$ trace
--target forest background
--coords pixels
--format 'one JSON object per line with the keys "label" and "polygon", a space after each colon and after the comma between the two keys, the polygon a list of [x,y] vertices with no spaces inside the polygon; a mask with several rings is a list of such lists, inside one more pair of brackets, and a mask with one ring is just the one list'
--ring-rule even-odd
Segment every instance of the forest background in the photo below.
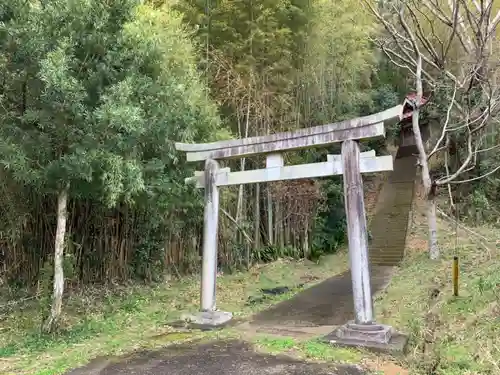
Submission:
{"label": "forest background", "polygon": [[[202,194],[183,180],[202,166],[187,163],[173,147],[175,141],[203,142],[234,137],[247,137],[324,124],[373,113],[401,103],[414,86],[414,76],[392,64],[373,41],[381,30],[372,14],[356,0],[337,1],[321,0],[203,0],[153,1],[140,4],[132,0],[38,1],[4,0],[0,2],[0,151],[1,175],[0,202],[0,281],[11,291],[21,289],[37,295],[51,295],[54,277],[62,277],[66,288],[141,280],[156,283],[171,274],[178,277],[199,271],[203,220]],[[224,189],[221,199],[218,267],[228,272],[284,257],[316,259],[323,254],[336,252],[345,241],[345,220],[341,177],[333,177],[322,180],[250,185]],[[462,219],[476,222],[495,221],[498,214],[498,179],[491,177],[453,188]],[[337,146],[326,149],[286,154],[287,163],[303,163],[326,160],[326,153],[339,153]],[[362,149],[375,149],[378,154],[387,153],[387,145],[396,140],[397,128],[389,128],[386,140],[365,142]],[[261,158],[229,162],[232,170],[254,169],[265,164]],[[436,104],[431,115],[438,119],[446,116],[446,107]],[[432,174],[440,174],[445,166],[434,162]],[[54,263],[64,270],[63,275],[54,275]],[[492,160],[481,159],[486,168]]]}

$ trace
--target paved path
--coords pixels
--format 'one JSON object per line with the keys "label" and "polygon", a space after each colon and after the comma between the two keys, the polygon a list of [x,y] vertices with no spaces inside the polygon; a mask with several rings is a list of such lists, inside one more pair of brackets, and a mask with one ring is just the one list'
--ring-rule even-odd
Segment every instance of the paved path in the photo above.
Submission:
{"label": "paved path", "polygon": [[[352,284],[350,270],[320,283],[299,293],[290,299],[279,303],[271,308],[256,315],[250,325],[264,327],[268,326],[281,327],[302,327],[335,326],[341,325],[354,318],[354,311],[352,291]],[[372,266],[371,275],[372,295],[384,289],[393,274],[393,267],[379,266]]]}
{"label": "paved path", "polygon": [[281,356],[274,356],[257,353],[246,343],[239,341],[219,341],[207,344],[175,346],[154,352],[137,353],[136,355],[123,358],[115,358],[104,360],[98,360],[83,368],[72,371],[66,375],[272,375],[364,375],[363,371],[354,366],[341,366],[335,367],[331,365],[308,363]]}
{"label": "paved path", "polygon": [[[393,172],[390,174],[388,182],[384,184],[377,203],[375,215],[372,220],[370,229],[373,237],[369,244],[372,295],[384,289],[391,279],[394,268],[404,257],[405,245],[409,215],[411,211],[416,171],[416,160],[413,154],[417,151],[414,145],[398,148]],[[294,297],[256,315],[249,326],[258,331],[297,335],[307,327],[325,327],[323,333],[345,323],[354,318],[351,275],[349,271],[325,281],[298,294]]]}
{"label": "paved path", "polygon": [[[239,341],[218,341],[213,343],[171,346],[159,351],[143,352],[128,357],[99,359],[82,368],[71,371],[66,375],[269,375],[273,374],[288,375],[362,375],[366,373],[355,366],[337,366],[305,362],[282,356],[275,356],[256,353],[249,344]],[[256,315],[250,325],[255,326],[272,327],[278,331],[285,326],[307,327],[340,325],[353,318],[352,286],[350,272],[346,272],[301,292],[291,299],[280,303],[271,308]],[[393,267],[374,267],[372,271],[372,293],[381,290],[390,279]],[[328,333],[329,327],[327,331],[318,333]]]}

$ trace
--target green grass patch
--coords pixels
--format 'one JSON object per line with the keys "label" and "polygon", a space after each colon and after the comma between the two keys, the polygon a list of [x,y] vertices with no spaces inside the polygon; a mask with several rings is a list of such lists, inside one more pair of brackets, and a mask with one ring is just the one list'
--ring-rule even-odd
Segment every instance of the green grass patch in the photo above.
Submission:
{"label": "green grass patch", "polygon": [[346,364],[355,364],[360,363],[364,356],[369,355],[358,350],[330,345],[317,339],[305,340],[300,340],[296,338],[260,335],[253,341],[257,348],[267,353],[276,354],[285,354],[303,359],[314,361],[325,361]]}
{"label": "green grass patch", "polygon": [[[405,361],[412,374],[426,374],[433,373],[441,375],[476,374],[500,374],[500,346],[497,341],[500,334],[500,251],[493,242],[498,236],[498,229],[484,228],[474,228],[474,232],[481,233],[483,245],[468,231],[458,230],[458,241],[454,232],[455,227],[441,222],[440,234],[441,256],[438,261],[431,261],[425,252],[409,250],[409,254],[398,273],[392,280],[386,292],[379,297],[375,303],[378,319],[382,322],[389,324],[410,335],[410,352]],[[460,275],[459,282],[459,297],[454,297],[452,291],[452,267],[454,254],[459,256]],[[484,244],[484,238],[491,238],[491,243]],[[417,235],[425,234],[425,231],[418,231]]]}
{"label": "green grass patch", "polygon": [[355,364],[360,363],[363,358],[363,352],[353,349],[337,347],[315,340],[310,340],[302,343],[301,348],[306,358],[323,361],[331,361],[337,363]]}
{"label": "green grass patch", "polygon": [[276,337],[272,338],[273,337],[262,337],[256,340],[258,346],[268,352],[276,354],[285,352],[290,350],[297,346],[297,342],[295,339],[287,337],[280,338]]}

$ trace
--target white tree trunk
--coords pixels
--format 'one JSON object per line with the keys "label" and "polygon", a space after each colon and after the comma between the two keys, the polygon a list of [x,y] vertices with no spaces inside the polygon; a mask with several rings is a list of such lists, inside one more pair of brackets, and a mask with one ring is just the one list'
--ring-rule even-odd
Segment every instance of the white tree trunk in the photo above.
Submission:
{"label": "white tree trunk", "polygon": [[427,213],[429,236],[429,255],[431,259],[435,260],[439,258],[440,253],[438,245],[437,234],[437,225],[436,204],[435,199],[436,198],[432,197],[427,200]]}
{"label": "white tree trunk", "polygon": [[429,255],[431,259],[437,259],[439,256],[439,250],[437,238],[437,224],[435,200],[432,190],[432,182],[429,169],[427,156],[421,134],[419,123],[419,119],[421,100],[423,95],[422,78],[422,60],[419,54],[417,58],[416,81],[416,101],[412,116],[412,126],[417,148],[419,152],[419,161],[421,166],[422,182],[424,189],[424,196],[427,201],[427,214],[429,242]]}
{"label": "white tree trunk", "polygon": [[258,251],[260,248],[260,221],[261,217],[260,216],[260,185],[258,182],[255,187],[255,191],[254,220],[254,251]]}
{"label": "white tree trunk", "polygon": [[56,327],[62,311],[62,301],[64,289],[64,273],[63,269],[64,247],[64,243],[66,230],[67,214],[67,205],[69,186],[68,186],[59,192],[57,203],[57,223],[55,240],[54,259],[53,293],[51,310],[49,316],[42,327],[45,332],[52,332]]}
{"label": "white tree trunk", "polygon": [[268,229],[268,245],[273,247],[274,243],[274,228],[273,209],[272,194],[270,189],[270,185],[268,184],[266,188],[267,198],[267,211],[268,221],[267,225]]}
{"label": "white tree trunk", "polygon": [[[238,196],[235,219],[238,225],[240,225],[242,220],[243,220],[243,209],[244,189],[244,184],[240,184],[242,185],[239,185]],[[245,170],[246,158],[242,158],[240,165],[241,166],[240,170],[243,172]]]}

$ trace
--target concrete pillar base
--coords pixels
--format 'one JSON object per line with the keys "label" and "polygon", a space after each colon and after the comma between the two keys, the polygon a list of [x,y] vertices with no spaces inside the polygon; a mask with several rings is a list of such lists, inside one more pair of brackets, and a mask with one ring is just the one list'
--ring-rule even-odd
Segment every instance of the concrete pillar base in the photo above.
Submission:
{"label": "concrete pillar base", "polygon": [[348,347],[359,347],[378,352],[383,352],[390,353],[399,352],[403,353],[406,347],[408,341],[408,337],[395,331],[391,326],[374,323],[370,324],[357,324],[351,321],[340,327],[323,338],[323,341],[333,345]]}
{"label": "concrete pillar base", "polygon": [[210,330],[225,327],[233,318],[233,314],[229,312],[217,311],[207,311],[205,312],[198,312],[194,314],[187,314],[183,315],[181,319],[187,323],[190,328],[205,330]]}

